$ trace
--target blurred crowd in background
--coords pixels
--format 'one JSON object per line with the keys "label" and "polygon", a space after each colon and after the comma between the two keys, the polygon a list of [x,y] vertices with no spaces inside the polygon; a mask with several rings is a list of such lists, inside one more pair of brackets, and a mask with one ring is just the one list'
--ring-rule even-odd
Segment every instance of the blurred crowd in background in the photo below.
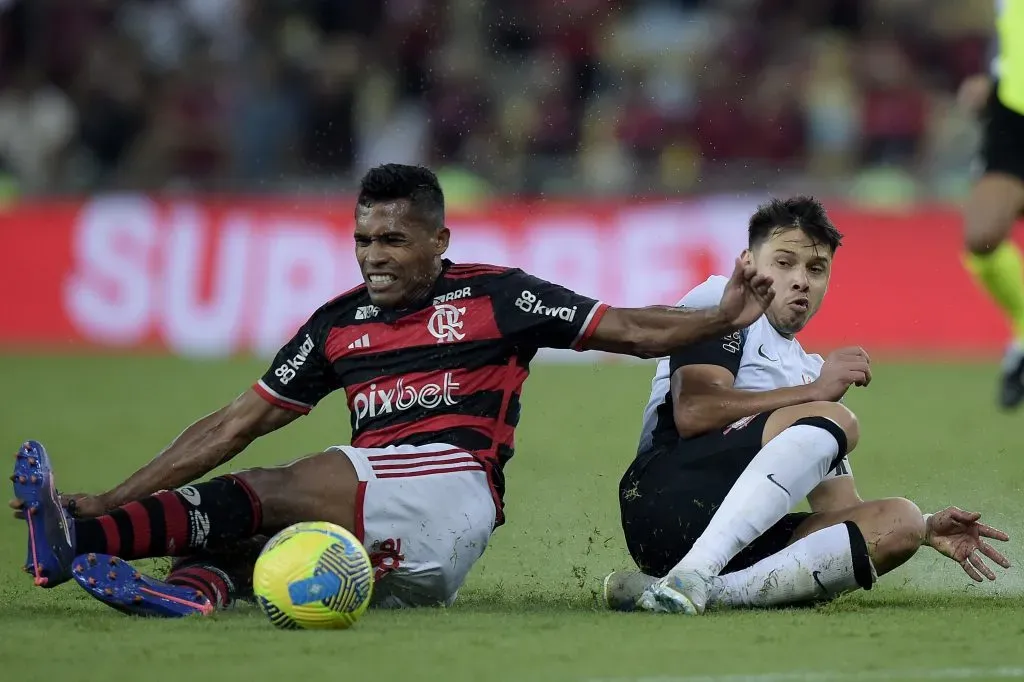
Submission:
{"label": "blurred crowd in background", "polygon": [[993,0],[0,0],[0,161],[6,190],[23,194],[140,190],[346,192],[364,169],[383,160],[429,164],[439,170],[453,202],[500,194],[673,196],[744,189],[797,189],[884,203],[960,196],[970,179],[979,130],[971,115],[956,105],[956,89],[964,77],[988,69],[993,42]]}

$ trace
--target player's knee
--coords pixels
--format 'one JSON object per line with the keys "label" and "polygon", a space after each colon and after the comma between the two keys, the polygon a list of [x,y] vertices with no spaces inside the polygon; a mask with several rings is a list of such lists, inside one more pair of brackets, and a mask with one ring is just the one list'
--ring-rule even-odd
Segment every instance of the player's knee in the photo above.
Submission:
{"label": "player's knee", "polygon": [[855,414],[851,410],[840,403],[828,401],[816,401],[802,405],[799,413],[790,425],[794,425],[809,418],[818,417],[825,418],[837,425],[842,431],[845,436],[847,453],[852,452],[855,448],[859,440],[859,424]]}
{"label": "player's knee", "polygon": [[986,255],[995,251],[1005,238],[1005,231],[1001,226],[988,224],[974,227],[968,227],[965,232],[965,247],[968,252],[977,255]]}
{"label": "player's knee", "polygon": [[285,494],[288,488],[289,473],[286,467],[277,467],[269,468],[257,467],[242,471],[235,474],[237,478],[244,482],[260,502],[265,514],[267,508],[275,506],[275,498]]}
{"label": "player's knee", "polygon": [[860,514],[857,522],[871,551],[873,561],[879,574],[883,574],[907,561],[918,551],[925,539],[926,527],[922,513],[916,503],[904,498],[888,498],[864,503],[866,513]]}
{"label": "player's knee", "polygon": [[302,521],[328,521],[352,530],[355,522],[355,508],[359,485],[358,475],[348,457],[339,452],[330,451],[306,456],[283,466],[249,469],[236,475],[250,487],[261,503],[263,527],[269,530],[278,529]]}
{"label": "player's knee", "polygon": [[1016,206],[1008,203],[1004,206],[999,202],[994,202],[987,200],[983,202],[972,201],[965,211],[964,232],[964,245],[968,252],[979,255],[985,255],[994,251],[1009,235],[1015,223],[1017,212]]}
{"label": "player's knee", "polygon": [[235,475],[248,485],[260,503],[262,518],[261,529],[268,530],[280,529],[298,522],[317,520],[313,518],[307,518],[306,503],[311,501],[305,498],[300,487],[301,483],[289,465],[284,467],[254,468],[241,472]]}

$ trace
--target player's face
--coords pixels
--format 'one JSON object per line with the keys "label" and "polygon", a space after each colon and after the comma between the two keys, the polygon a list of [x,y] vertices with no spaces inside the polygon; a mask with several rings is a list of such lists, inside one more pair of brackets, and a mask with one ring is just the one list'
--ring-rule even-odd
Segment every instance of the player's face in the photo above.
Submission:
{"label": "player's face", "polygon": [[800,331],[818,310],[828,287],[833,255],[828,246],[816,243],[800,229],[793,227],[777,230],[764,242],[748,253],[747,258],[753,261],[759,272],[771,275],[774,280],[775,297],[766,314],[772,325],[782,334],[792,335]]}
{"label": "player's face", "polygon": [[447,248],[450,234],[447,228],[428,225],[406,199],[375,203],[371,206],[358,206],[356,215],[355,244],[356,257],[371,300],[374,304],[383,308],[400,308],[415,302],[429,292],[440,272],[441,265],[440,258]]}

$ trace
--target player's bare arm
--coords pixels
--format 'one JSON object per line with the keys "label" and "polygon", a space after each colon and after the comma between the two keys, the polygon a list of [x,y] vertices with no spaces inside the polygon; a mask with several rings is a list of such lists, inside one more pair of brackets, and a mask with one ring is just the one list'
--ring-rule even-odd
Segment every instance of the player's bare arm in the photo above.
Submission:
{"label": "player's bare arm", "polygon": [[248,389],[231,403],[191,424],[156,457],[115,488],[101,495],[76,498],[75,511],[80,516],[93,516],[164,489],[176,488],[194,481],[236,456],[255,440],[290,423],[299,417],[300,413],[278,407],[267,402],[252,389]]}
{"label": "player's bare arm", "polygon": [[870,381],[870,359],[861,348],[845,348],[836,351],[827,358],[818,379],[809,384],[766,391],[747,391],[734,388],[735,376],[729,369],[718,365],[705,364],[684,366],[675,371],[671,379],[675,424],[681,436],[690,437],[727,426],[745,417],[814,401],[834,401],[840,399],[851,385],[867,385]]}
{"label": "player's bare arm", "polygon": [[758,273],[754,267],[745,265],[738,259],[718,307],[695,310],[664,306],[653,306],[641,308],[609,308],[594,331],[584,344],[586,350],[597,350],[646,358],[654,358],[668,355],[689,344],[729,333],[748,325],[761,316],[774,297],[772,277]]}
{"label": "player's bare arm", "polygon": [[681,436],[690,438],[715,429],[723,428],[745,417],[775,410],[784,407],[817,400],[818,390],[811,384],[768,391],[746,391],[733,388],[735,377],[728,369],[715,365],[690,365],[679,368],[672,376],[671,385],[674,409],[673,414],[677,430]]}

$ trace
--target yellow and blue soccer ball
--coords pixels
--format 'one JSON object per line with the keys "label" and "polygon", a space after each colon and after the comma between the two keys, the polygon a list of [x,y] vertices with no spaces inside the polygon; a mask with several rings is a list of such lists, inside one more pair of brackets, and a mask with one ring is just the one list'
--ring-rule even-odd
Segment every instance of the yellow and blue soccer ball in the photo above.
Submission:
{"label": "yellow and blue soccer ball", "polygon": [[325,522],[304,522],[288,527],[272,537],[262,551],[255,565],[253,583],[257,602],[272,624],[283,629],[345,629],[355,623],[367,609],[373,591],[373,569],[367,552],[355,536],[340,526]]}

